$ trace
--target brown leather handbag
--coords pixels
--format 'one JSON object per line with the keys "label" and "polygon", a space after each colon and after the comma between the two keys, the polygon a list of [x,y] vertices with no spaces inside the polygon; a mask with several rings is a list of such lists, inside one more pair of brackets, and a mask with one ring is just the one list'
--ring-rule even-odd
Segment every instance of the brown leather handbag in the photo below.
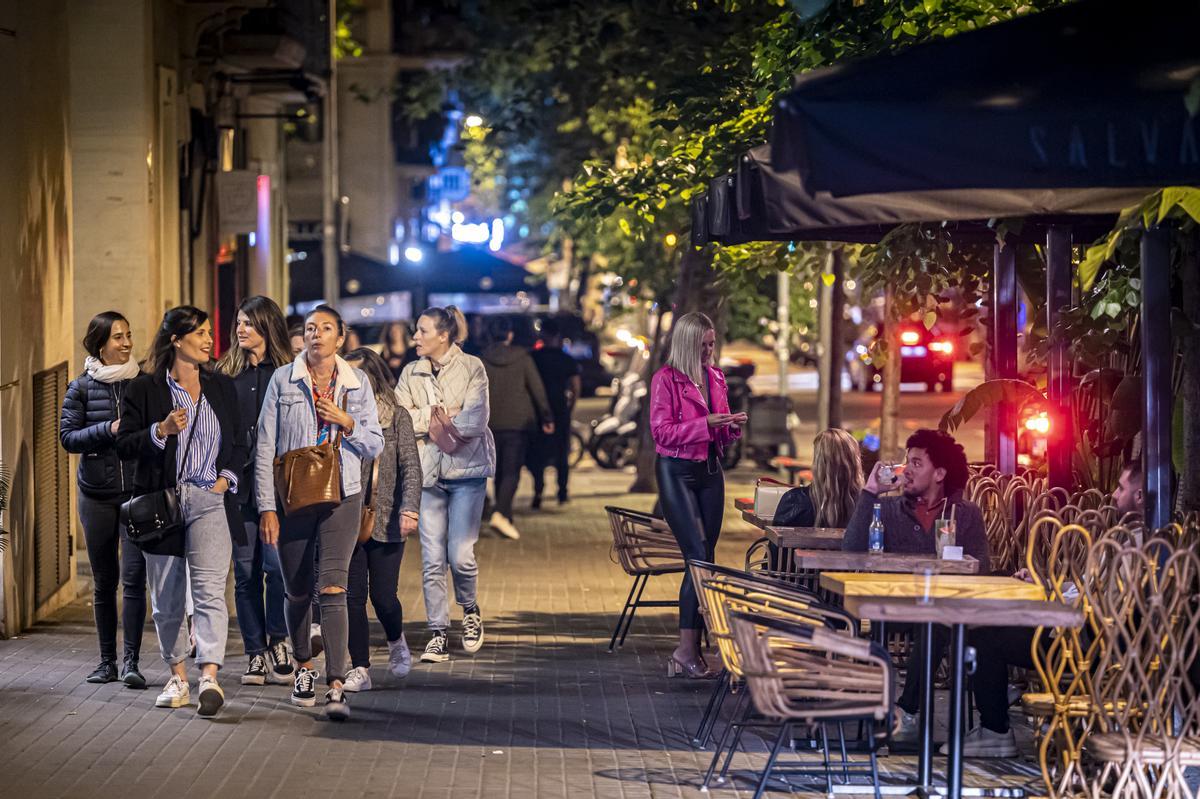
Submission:
{"label": "brown leather handbag", "polygon": [[378,477],[379,465],[379,457],[372,460],[372,467],[366,487],[363,493],[364,497],[360,520],[359,532],[357,538],[359,544],[365,543],[371,539],[375,528],[377,514],[373,506],[374,502],[374,488]]}
{"label": "brown leather handbag", "polygon": [[[341,500],[340,446],[343,434],[340,425],[336,437],[321,444],[292,450],[274,459],[274,479],[276,491],[282,501],[285,516],[304,510],[325,510],[339,505]],[[345,410],[345,397],[343,396],[341,409]]]}

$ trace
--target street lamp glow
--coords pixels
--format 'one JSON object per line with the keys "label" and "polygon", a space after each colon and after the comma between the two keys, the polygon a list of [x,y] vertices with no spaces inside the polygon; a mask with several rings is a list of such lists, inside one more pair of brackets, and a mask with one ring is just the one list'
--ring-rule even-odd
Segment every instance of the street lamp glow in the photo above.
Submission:
{"label": "street lamp glow", "polygon": [[483,121],[482,117],[476,114],[472,114],[465,117],[464,124],[469,128],[476,128],[483,125]]}
{"label": "street lamp glow", "polygon": [[424,253],[421,248],[409,246],[404,251],[404,256],[406,260],[412,263],[417,264],[421,263],[424,257]]}
{"label": "street lamp glow", "polygon": [[665,243],[667,247],[675,247],[678,241],[678,237],[673,233],[668,233],[665,238]]}

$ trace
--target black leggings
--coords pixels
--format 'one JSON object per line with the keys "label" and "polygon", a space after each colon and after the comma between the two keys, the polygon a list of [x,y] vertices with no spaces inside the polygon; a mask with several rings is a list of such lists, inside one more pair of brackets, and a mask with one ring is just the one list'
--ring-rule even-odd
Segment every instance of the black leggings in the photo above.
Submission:
{"label": "black leggings", "polygon": [[[663,514],[675,537],[685,559],[712,562],[722,523],[725,500],[724,477],[720,465],[715,461],[692,461],[659,456],[656,463],[656,473]],[[697,595],[689,573],[685,573],[680,587],[679,629],[700,629],[702,625]]]}
{"label": "black leggings", "polygon": [[350,563],[348,579],[349,650],[353,667],[370,668],[369,624],[366,608],[368,595],[389,643],[398,640],[403,632],[403,609],[397,594],[399,573],[405,546],[405,542],[384,543],[372,539],[356,547]]}
{"label": "black leggings", "polygon": [[78,495],[78,507],[94,581],[93,605],[101,659],[116,662],[117,601],[116,590],[119,582],[122,586],[123,657],[138,660],[146,617],[146,572],[145,557],[140,549],[130,543],[119,520],[120,506],[123,498],[93,499],[80,491]]}

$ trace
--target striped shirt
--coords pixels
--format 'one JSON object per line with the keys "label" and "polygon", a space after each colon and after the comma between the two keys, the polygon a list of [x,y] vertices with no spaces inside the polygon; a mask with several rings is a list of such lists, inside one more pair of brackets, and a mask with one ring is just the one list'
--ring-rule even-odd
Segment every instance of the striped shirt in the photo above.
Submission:
{"label": "striped shirt", "polygon": [[[202,394],[198,403],[193,401],[189,392],[181,386],[168,373],[167,380],[172,396],[173,407],[187,409],[187,423],[184,431],[177,436],[177,484],[191,484],[210,491],[219,477],[225,477],[229,484],[229,492],[237,494],[237,476],[229,470],[217,472],[216,461],[221,445],[221,432],[219,422],[213,409]],[[166,440],[158,435],[158,424],[150,426],[150,435],[153,442],[159,449],[165,449]],[[186,449],[186,461],[182,460]],[[194,437],[189,446],[189,437]]]}

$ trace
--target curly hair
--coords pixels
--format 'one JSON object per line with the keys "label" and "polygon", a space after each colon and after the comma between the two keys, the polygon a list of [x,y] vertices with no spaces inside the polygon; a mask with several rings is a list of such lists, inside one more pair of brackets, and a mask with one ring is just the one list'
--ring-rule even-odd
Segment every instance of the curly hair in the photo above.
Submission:
{"label": "curly hair", "polygon": [[963,447],[953,437],[941,430],[923,429],[917,431],[906,440],[905,449],[924,449],[935,468],[943,468],[946,472],[943,489],[947,496],[960,492],[965,488],[969,477],[968,461]]}

